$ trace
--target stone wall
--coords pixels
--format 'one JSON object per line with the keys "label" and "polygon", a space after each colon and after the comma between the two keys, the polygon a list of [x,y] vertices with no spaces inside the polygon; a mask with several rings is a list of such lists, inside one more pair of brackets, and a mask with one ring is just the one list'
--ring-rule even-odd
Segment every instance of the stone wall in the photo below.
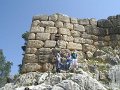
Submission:
{"label": "stone wall", "polygon": [[[48,64],[51,68],[54,61],[54,57],[52,54],[52,50],[57,49],[64,51],[68,51],[77,50],[78,56],[78,60],[84,59],[84,58],[92,56],[93,54],[98,48],[106,46],[113,46],[120,45],[120,32],[119,28],[120,22],[120,15],[108,17],[108,19],[102,19],[97,21],[97,20],[93,18],[89,19],[80,19],[72,18],[68,16],[60,14],[55,14],[48,16],[49,15],[34,16],[32,20],[32,23],[29,36],[28,39],[25,54],[23,59],[22,68],[22,72],[24,73],[32,71],[38,71],[43,72],[47,70],[46,68]],[[47,63],[51,63],[51,65],[50,65]]]}

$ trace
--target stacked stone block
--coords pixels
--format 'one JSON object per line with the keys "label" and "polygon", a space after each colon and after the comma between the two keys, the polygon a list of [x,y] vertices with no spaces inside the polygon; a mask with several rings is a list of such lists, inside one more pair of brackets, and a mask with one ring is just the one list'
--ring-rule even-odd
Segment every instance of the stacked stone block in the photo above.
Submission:
{"label": "stacked stone block", "polygon": [[[117,39],[119,43],[120,38],[119,23],[117,18],[119,18],[119,16],[114,17],[110,17],[106,20],[98,20],[98,23],[94,18],[88,19],[80,19],[72,18],[68,16],[60,14],[57,14],[59,13],[48,16],[49,15],[34,16],[32,20],[32,23],[28,40],[25,53],[23,60],[23,64],[22,71],[24,73],[32,71],[45,71],[45,70],[47,63],[51,63],[51,67],[54,62],[54,61],[52,58],[52,51],[53,49],[68,50],[72,51],[73,50],[77,50],[78,52],[78,60],[79,60],[83,59],[85,54],[88,53],[93,53],[95,52],[97,48],[111,45],[112,42],[114,42],[114,39]],[[114,20],[117,20],[115,23]],[[117,24],[117,25],[115,24],[116,22]]]}

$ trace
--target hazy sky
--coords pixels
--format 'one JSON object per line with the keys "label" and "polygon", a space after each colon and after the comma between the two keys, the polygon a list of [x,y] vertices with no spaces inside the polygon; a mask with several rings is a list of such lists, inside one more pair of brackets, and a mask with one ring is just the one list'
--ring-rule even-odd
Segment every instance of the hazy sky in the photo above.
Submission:
{"label": "hazy sky", "polygon": [[32,17],[35,15],[46,14],[51,15],[49,14],[60,13],[66,14],[69,16],[79,18],[91,18],[102,19],[106,18],[111,15],[113,15],[120,14],[120,0],[0,0],[0,49],[3,49],[4,53],[4,54],[6,57],[6,59],[12,61],[14,65],[12,66],[12,70],[11,74],[14,74],[18,73],[18,64],[20,64],[22,60],[23,56],[22,55],[23,51],[22,51],[21,47],[24,43],[23,39],[21,37],[22,33],[26,32],[24,31],[29,31],[31,23]]}

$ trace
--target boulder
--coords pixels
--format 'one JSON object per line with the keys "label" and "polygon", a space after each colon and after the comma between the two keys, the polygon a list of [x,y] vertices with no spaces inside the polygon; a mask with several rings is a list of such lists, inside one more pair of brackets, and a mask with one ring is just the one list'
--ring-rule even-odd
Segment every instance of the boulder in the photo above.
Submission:
{"label": "boulder", "polygon": [[71,35],[70,30],[66,28],[59,28],[58,33],[60,34],[67,35]]}
{"label": "boulder", "polygon": [[73,24],[78,24],[78,20],[75,18],[70,18],[70,22]]}
{"label": "boulder", "polygon": [[37,63],[38,61],[38,59],[36,55],[34,54],[25,54],[24,58],[24,62],[27,63]]}
{"label": "boulder", "polygon": [[72,36],[64,35],[63,34],[62,40],[72,42],[74,39]]}
{"label": "boulder", "polygon": [[44,41],[50,39],[50,33],[37,33],[36,35],[36,39],[39,40],[43,40]]}
{"label": "boulder", "polygon": [[44,31],[44,27],[36,26],[33,27],[32,26],[30,32],[33,33],[31,32],[36,33],[43,33]]}
{"label": "boulder", "polygon": [[55,23],[55,27],[62,28],[63,26],[63,22],[59,21],[56,21]]}
{"label": "boulder", "polygon": [[81,35],[82,34],[78,31],[71,30],[71,35],[74,37],[80,37]]}
{"label": "boulder", "polygon": [[47,33],[51,33],[52,34],[57,33],[57,28],[55,27],[46,27],[45,32]]}
{"label": "boulder", "polygon": [[49,26],[54,27],[54,22],[52,21],[41,21],[39,25],[42,27],[44,27]]}
{"label": "boulder", "polygon": [[28,40],[27,46],[29,47],[27,48],[39,48],[43,47],[44,44],[43,41],[37,40]]}
{"label": "boulder", "polygon": [[46,40],[45,43],[44,47],[49,48],[54,48],[56,45],[56,41],[50,40]]}
{"label": "boulder", "polygon": [[31,26],[34,27],[38,26],[40,23],[40,21],[39,20],[35,20],[33,21]]}
{"label": "boulder", "polygon": [[89,25],[90,23],[89,24],[89,19],[79,19],[78,22],[80,25]]}
{"label": "boulder", "polygon": [[67,42],[62,40],[58,40],[60,41],[57,41],[57,46],[62,49],[66,49],[66,46]]}
{"label": "boulder", "polygon": [[67,28],[71,30],[72,28],[73,30],[73,24],[69,23],[64,23],[64,28]]}
{"label": "boulder", "polygon": [[34,40],[35,38],[35,33],[30,33],[28,37],[29,40]]}
{"label": "boulder", "polygon": [[96,47],[92,45],[86,44],[84,44],[83,47],[83,52],[89,51],[93,52],[96,51]]}
{"label": "boulder", "polygon": [[37,16],[33,16],[33,17],[32,21],[37,20],[43,21],[47,21],[48,19],[48,15],[39,15]]}
{"label": "boulder", "polygon": [[74,25],[74,30],[82,32],[85,32],[85,29],[83,25],[75,24]]}
{"label": "boulder", "polygon": [[57,14],[58,16],[58,21],[60,21],[68,23],[70,22],[70,19],[67,15]]}
{"label": "boulder", "polygon": [[35,54],[37,52],[37,48],[26,48],[26,54]]}
{"label": "boulder", "polygon": [[50,15],[49,18],[50,21],[57,21],[58,17],[58,15],[54,14],[52,15]]}
{"label": "boulder", "polygon": [[89,20],[91,25],[97,25],[97,20],[94,18],[92,18]]}
{"label": "boulder", "polygon": [[70,41],[67,45],[67,49],[74,50],[82,50],[82,45],[80,44],[75,43],[71,42]]}

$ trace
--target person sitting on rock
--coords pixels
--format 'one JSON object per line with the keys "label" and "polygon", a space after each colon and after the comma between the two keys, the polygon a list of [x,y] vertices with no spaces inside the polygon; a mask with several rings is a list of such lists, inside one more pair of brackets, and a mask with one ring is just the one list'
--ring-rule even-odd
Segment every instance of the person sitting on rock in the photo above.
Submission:
{"label": "person sitting on rock", "polygon": [[77,58],[77,54],[75,49],[71,54],[72,64],[72,69],[76,69],[78,65]]}
{"label": "person sitting on rock", "polygon": [[61,63],[61,56],[59,52],[58,52],[56,56],[56,72],[60,73]]}
{"label": "person sitting on rock", "polygon": [[67,58],[66,63],[66,67],[67,65],[66,70],[70,70],[69,69],[72,62],[71,58],[71,54],[69,53],[67,53],[66,60]]}

